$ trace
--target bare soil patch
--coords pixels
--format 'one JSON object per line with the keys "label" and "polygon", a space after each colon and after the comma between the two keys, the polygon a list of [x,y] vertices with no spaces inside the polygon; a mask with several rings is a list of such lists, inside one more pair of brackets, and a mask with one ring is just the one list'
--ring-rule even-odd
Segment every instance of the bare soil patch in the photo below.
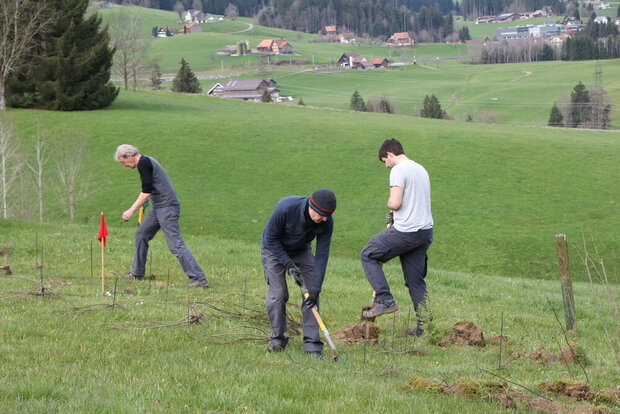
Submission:
{"label": "bare soil patch", "polygon": [[484,347],[486,343],[482,329],[478,328],[473,322],[467,321],[461,321],[454,325],[452,334],[441,339],[439,344],[444,345],[449,343],[456,344],[463,344]]}
{"label": "bare soil patch", "polygon": [[373,345],[378,342],[380,329],[379,326],[371,322],[361,322],[363,323],[349,325],[332,335],[334,341],[347,344],[357,344],[366,342]]}

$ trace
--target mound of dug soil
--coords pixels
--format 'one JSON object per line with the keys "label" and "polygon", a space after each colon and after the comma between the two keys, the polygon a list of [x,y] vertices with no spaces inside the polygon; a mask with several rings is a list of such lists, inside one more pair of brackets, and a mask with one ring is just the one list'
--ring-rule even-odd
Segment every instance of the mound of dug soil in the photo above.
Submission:
{"label": "mound of dug soil", "polygon": [[571,381],[558,381],[554,382],[544,382],[539,386],[542,391],[568,396],[572,401],[586,401],[594,404],[601,403],[617,407],[620,407],[620,390],[613,388],[609,388],[598,391],[594,390],[587,384]]}
{"label": "mound of dug soil", "polygon": [[550,362],[554,362],[575,363],[576,357],[575,353],[571,347],[568,346],[561,349],[561,351],[558,355],[554,354],[548,350],[544,347],[541,347],[529,354],[525,352],[518,351],[514,351],[511,355],[516,358],[521,358],[528,357],[538,362],[545,364]]}
{"label": "mound of dug soil", "polygon": [[440,345],[444,345],[449,343],[456,344],[463,344],[484,347],[486,344],[482,330],[474,325],[476,324],[469,321],[461,321],[453,326],[453,332],[452,334],[441,339]]}
{"label": "mound of dug soil", "polygon": [[380,327],[372,322],[364,322],[362,323],[349,325],[341,330],[332,335],[334,341],[347,344],[355,344],[367,342],[373,345],[378,342]]}

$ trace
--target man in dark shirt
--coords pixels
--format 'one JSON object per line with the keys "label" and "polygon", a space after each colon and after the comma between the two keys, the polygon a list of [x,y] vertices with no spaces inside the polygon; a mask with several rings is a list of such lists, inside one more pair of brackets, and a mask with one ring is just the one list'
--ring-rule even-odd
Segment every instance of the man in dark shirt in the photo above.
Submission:
{"label": "man in dark shirt", "polygon": [[138,197],[131,207],[122,214],[122,219],[127,222],[132,216],[149,198],[152,203],[152,209],[144,218],[135,233],[135,249],[133,263],[129,274],[122,276],[127,279],[143,280],[144,278],[149,242],[161,228],[165,235],[168,247],[173,255],[177,257],[184,271],[190,279],[189,287],[208,287],[206,276],[185,244],[181,236],[178,221],[180,214],[180,204],[173,186],[164,168],[153,158],[140,154],[134,146],[123,144],[118,147],[115,153],[115,159],[128,168],[137,168],[140,174],[142,190]]}
{"label": "man in dark shirt", "polygon": [[[288,342],[286,320],[286,304],[289,297],[286,279],[286,273],[301,279],[309,292],[309,297],[305,299],[302,307],[303,351],[319,358],[324,347],[320,337],[318,324],[311,311],[312,307],[318,304],[327,265],[333,228],[333,220],[331,216],[336,207],[336,198],[333,192],[327,189],[318,189],[310,197],[290,196],[281,199],[277,204],[263,231],[261,243],[261,253],[265,279],[268,285],[268,291],[266,297],[266,306],[272,330],[270,352],[278,352],[284,350]],[[311,243],[316,238],[315,256],[312,254]]]}

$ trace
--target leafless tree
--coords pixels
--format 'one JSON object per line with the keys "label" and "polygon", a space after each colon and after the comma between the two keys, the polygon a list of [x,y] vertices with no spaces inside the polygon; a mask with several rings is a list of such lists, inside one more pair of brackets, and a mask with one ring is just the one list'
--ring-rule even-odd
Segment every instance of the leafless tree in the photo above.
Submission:
{"label": "leafless tree", "polygon": [[611,110],[611,106],[609,98],[606,92],[602,89],[596,88],[592,88],[589,92],[590,102],[592,109],[592,123],[591,128],[600,129],[609,129],[610,121],[609,114]]}
{"label": "leafless tree", "polygon": [[116,49],[114,57],[114,71],[123,79],[125,90],[128,89],[129,80],[131,79],[133,91],[137,89],[139,76],[149,68],[148,62],[147,51],[152,40],[147,34],[142,33],[142,22],[140,17],[133,13],[122,10],[110,24],[112,41]]}
{"label": "leafless tree", "polygon": [[183,14],[185,10],[183,3],[184,2],[178,1],[177,1],[174,6],[174,10],[176,11],[179,16],[180,21],[183,21]]}
{"label": "leafless tree", "polygon": [[44,186],[43,173],[45,165],[48,163],[51,155],[41,133],[40,124],[37,129],[37,139],[34,145],[35,149],[34,159],[32,162],[26,161],[28,167],[34,175],[35,183],[35,187],[38,199],[39,221],[43,223],[44,213],[43,203],[44,197]]}
{"label": "leafless tree", "polygon": [[59,192],[65,207],[65,211],[71,222],[75,221],[76,210],[79,203],[94,193],[90,180],[90,175],[86,169],[87,161],[87,147],[86,142],[82,137],[76,136],[72,136],[69,131],[65,131],[58,141],[64,146],[55,148],[53,152],[53,156],[59,181]]}
{"label": "leafless tree", "polygon": [[195,10],[202,11],[202,1],[200,0],[193,0],[192,4],[192,8]]}
{"label": "leafless tree", "polygon": [[239,12],[237,6],[231,3],[229,3],[225,10],[225,17],[230,20],[234,20],[233,21],[237,19],[239,15]]}
{"label": "leafless tree", "polygon": [[20,137],[15,132],[15,128],[13,123],[5,114],[0,119],[0,185],[2,209],[3,218],[8,218],[9,214],[9,191],[17,176],[22,164],[18,153]]}
{"label": "leafless tree", "polygon": [[34,45],[33,40],[39,35],[45,32],[53,20],[52,14],[47,11],[45,3],[37,0],[0,0],[0,111],[6,110],[5,91],[5,85],[9,75],[19,69],[22,63],[22,57],[30,51]]}

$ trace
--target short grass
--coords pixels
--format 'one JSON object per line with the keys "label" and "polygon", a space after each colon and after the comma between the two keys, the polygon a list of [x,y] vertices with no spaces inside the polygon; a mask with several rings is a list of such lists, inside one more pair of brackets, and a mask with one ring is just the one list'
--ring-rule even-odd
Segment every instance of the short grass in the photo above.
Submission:
{"label": "short grass", "polygon": [[[332,364],[327,348],[324,360],[318,361],[301,353],[301,338],[295,335],[285,353],[268,355],[266,339],[247,341],[242,339],[269,335],[263,305],[265,288],[257,244],[220,238],[188,235],[184,238],[207,273],[212,287],[207,290],[189,290],[182,285],[187,281],[159,234],[153,241],[149,270],[157,279],[141,283],[107,278],[106,291],[117,291],[116,297],[100,295],[100,246],[90,225],[40,225],[2,220],[2,245],[9,243],[13,249],[7,260],[15,274],[0,277],[0,408],[1,412],[214,412],[360,413],[371,412],[452,412],[473,413],[508,412],[481,398],[445,396],[405,389],[406,381],[414,375],[449,384],[464,376],[477,381],[500,381],[488,372],[499,375],[522,392],[522,386],[540,394],[538,384],[545,381],[570,380],[585,382],[587,377],[578,365],[544,364],[512,356],[513,350],[530,353],[543,346],[555,353],[567,344],[553,311],[562,319],[558,282],[443,271],[432,266],[428,276],[434,320],[431,334],[414,341],[401,331],[412,324],[411,307],[396,263],[386,264],[386,271],[401,309],[397,313],[376,319],[381,329],[378,346],[338,345],[341,361]],[[370,289],[353,258],[333,257],[330,263],[322,297],[322,314],[331,333],[359,321],[360,308],[370,300]],[[575,283],[578,331],[567,338],[584,351],[591,364],[585,368],[591,386],[596,390],[616,386],[620,369],[613,361],[587,284]],[[481,348],[462,345],[437,346],[430,340],[449,333],[453,324],[463,320],[473,321],[489,337],[501,332],[509,338],[500,351],[496,344]],[[107,275],[125,273],[131,258],[132,227],[115,228],[106,251]],[[157,326],[186,319],[190,306],[204,317],[202,325]],[[299,321],[298,298],[292,289],[289,313]],[[559,396],[544,395],[571,408],[575,403]],[[33,295],[42,282],[52,296]],[[240,320],[215,310],[212,306],[244,316]],[[525,402],[519,402],[519,412],[528,412]],[[412,350],[423,351],[423,355],[407,354]],[[617,298],[620,292],[615,288],[609,292]]]}
{"label": "short grass", "polygon": [[[575,278],[583,277],[578,254],[582,236],[592,237],[612,269],[618,269],[618,232],[616,166],[620,145],[615,132],[538,128],[507,128],[502,126],[420,119],[411,117],[323,110],[309,107],[283,106],[160,92],[125,92],[106,110],[68,113],[24,110],[10,110],[23,137],[23,152],[27,155],[38,123],[51,142],[62,141],[62,130],[83,137],[88,143],[92,194],[79,205],[77,221],[95,226],[103,210],[113,232],[130,224],[121,224],[120,215],[134,201],[140,189],[137,171],[124,169],[111,158],[117,145],[128,142],[161,161],[171,175],[182,203],[182,227],[193,235],[210,235],[256,243],[277,199],[290,194],[308,195],[318,187],[331,187],[338,196],[333,251],[336,256],[356,258],[367,239],[384,226],[389,172],[377,159],[377,148],[385,138],[399,137],[409,155],[427,168],[432,179],[435,240],[430,253],[435,267],[446,270],[536,278],[556,278],[557,270],[554,235],[566,232],[572,249]],[[51,163],[46,174],[50,188],[46,200],[47,220],[65,220],[52,187],[57,181]],[[19,192],[22,204],[12,207],[11,214],[34,217],[33,205],[26,197],[32,186],[27,181]]]}
{"label": "short grass", "polygon": [[[372,71],[355,71],[341,69],[318,71],[266,72],[269,76],[277,80],[281,95],[302,98],[306,105],[349,109],[352,92],[358,89],[363,99],[368,100],[373,96],[385,94],[394,103],[397,113],[410,116],[414,108],[422,109],[424,96],[434,94],[448,115],[459,120],[465,120],[469,114],[476,122],[485,121],[484,112],[496,113],[496,122],[513,124],[517,127],[546,125],[553,102],[568,102],[566,98],[580,81],[589,89],[594,87],[595,64],[591,62],[545,62],[502,65],[471,65],[440,59],[433,62],[424,62],[406,67]],[[603,85],[612,103],[617,102],[620,91],[617,76],[620,70],[619,60],[601,61]],[[617,128],[618,112],[614,103],[611,115],[613,127]],[[558,70],[564,75],[558,77]]]}

